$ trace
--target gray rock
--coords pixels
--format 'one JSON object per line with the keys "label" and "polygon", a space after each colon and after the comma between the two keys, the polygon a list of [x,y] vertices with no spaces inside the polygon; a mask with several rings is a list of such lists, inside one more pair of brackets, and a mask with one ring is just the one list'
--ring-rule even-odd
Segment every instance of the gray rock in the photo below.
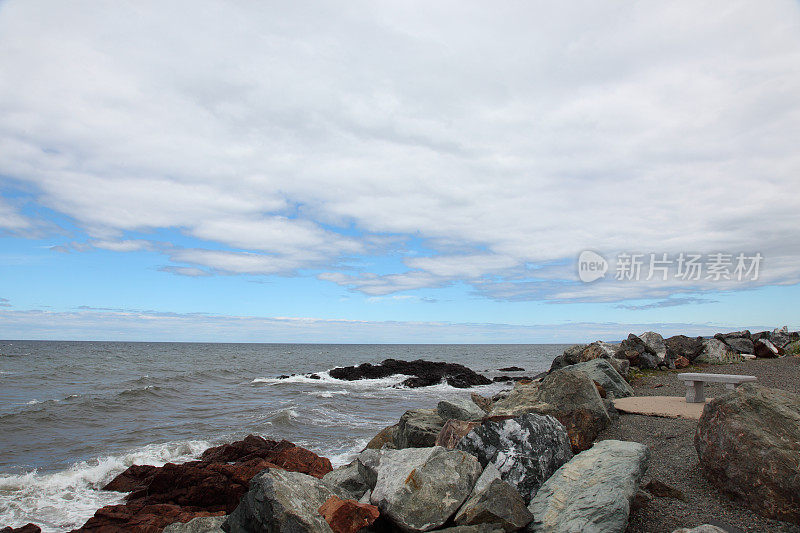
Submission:
{"label": "gray rock", "polygon": [[364,449],[377,449],[386,448],[397,449],[397,438],[399,423],[396,423],[383,429],[370,440]]}
{"label": "gray rock", "polygon": [[647,353],[642,353],[635,361],[636,365],[641,369],[657,369],[659,365],[659,361],[655,355]]}
{"label": "gray rock", "polygon": [[398,450],[384,448],[379,450],[369,449],[362,451],[354,460],[359,462],[363,468],[363,474],[365,482],[369,489],[373,489],[377,481],[377,475],[379,466],[382,459],[397,452]]}
{"label": "gray rock", "polygon": [[781,328],[776,328],[770,335],[769,340],[778,348],[782,348],[792,341],[792,339],[788,331],[788,326],[784,326]]}
{"label": "gray rock", "polygon": [[598,383],[608,392],[612,392],[616,398],[630,397],[634,395],[634,390],[613,366],[609,360],[603,359],[596,359],[591,361],[576,364],[571,366],[569,370],[583,371],[587,374],[589,378]]}
{"label": "gray rock", "polygon": [[639,337],[630,333],[627,339],[623,340],[617,348],[614,357],[631,361],[632,364],[636,364],[635,361],[642,353],[649,353],[655,356],[655,352]]}
{"label": "gray rock", "polygon": [[431,447],[435,445],[436,438],[444,425],[445,421],[440,417],[434,409],[421,409],[407,411],[401,418],[398,426],[397,439],[397,449],[425,447]]}
{"label": "gray rock", "polygon": [[502,480],[509,482],[520,494],[527,503],[545,480],[558,468],[572,457],[570,442],[564,426],[553,417],[530,413],[511,419],[484,422],[481,426],[474,429],[460,441],[457,447],[477,457],[481,465],[493,464],[499,470]]}
{"label": "gray rock", "polygon": [[481,525],[457,526],[437,530],[437,532],[444,533],[504,533],[504,530],[492,524],[479,524]]}
{"label": "gray rock", "polygon": [[794,523],[800,523],[800,417],[800,395],[747,382],[728,394],[720,396],[706,404],[695,434],[694,443],[704,475],[721,490],[734,495],[752,509],[765,516]]}
{"label": "gray rock", "polygon": [[740,354],[733,351],[723,342],[717,339],[713,338],[704,341],[704,351],[693,361],[696,363],[723,364],[743,362],[743,359]]}
{"label": "gray rock", "polygon": [[650,331],[638,336],[652,351],[654,355],[658,358],[659,362],[664,361],[666,354],[666,345],[664,339],[660,334]]}
{"label": "gray rock", "polygon": [[455,399],[444,400],[440,401],[437,406],[437,414],[445,421],[452,419],[467,421],[472,421],[479,420],[485,416],[486,412],[470,399],[462,398],[453,398]]}
{"label": "gray rock", "polygon": [[340,498],[358,500],[371,488],[367,482],[368,474],[365,466],[357,459],[349,464],[335,469],[327,474],[322,478]]}
{"label": "gray rock", "polygon": [[164,533],[223,533],[221,527],[227,518],[227,516],[220,516],[216,517],[201,517],[195,518],[185,523],[176,523],[166,526],[163,530]]}
{"label": "gray rock", "polygon": [[734,351],[741,354],[754,354],[754,345],[753,341],[749,338],[739,337],[732,337],[724,340],[725,343]]}
{"label": "gray rock", "polygon": [[575,364],[589,361],[600,358],[608,359],[613,357],[616,350],[614,346],[602,341],[596,341],[590,344],[573,345],[566,349],[561,356],[558,356],[551,365],[550,372]]}
{"label": "gray rock", "polygon": [[705,524],[692,528],[681,528],[673,531],[672,533],[728,533],[728,531],[726,530],[710,524]]}
{"label": "gray rock", "polygon": [[531,522],[533,516],[527,508],[520,494],[508,483],[500,479],[494,479],[489,485],[473,492],[457,513],[454,520],[457,525],[493,524],[500,527],[507,532],[519,530]]}
{"label": "gray rock", "polygon": [[778,358],[781,354],[781,350],[774,345],[770,340],[763,338],[755,341],[754,346],[754,354],[759,358]]}
{"label": "gray rock", "polygon": [[370,504],[370,501],[372,492],[371,490],[367,490],[358,501],[363,504]]}
{"label": "gray rock", "polygon": [[382,513],[403,530],[412,532],[427,531],[440,527],[454,514],[470,494],[482,470],[478,460],[464,452],[437,447],[416,449],[411,448],[398,451],[383,458],[379,464],[377,482],[369,501],[378,507]]}
{"label": "gray rock", "polygon": [[266,469],[250,480],[250,489],[242,498],[238,506],[222,525],[222,529],[229,533],[259,533],[263,531],[293,533],[331,533],[331,529],[318,510],[334,493],[323,481],[305,474],[277,469]]}
{"label": "gray rock", "polygon": [[496,479],[502,479],[500,471],[491,462],[486,464],[484,469],[473,488],[473,494],[479,492],[488,487],[490,483]]}
{"label": "gray rock", "polygon": [[647,468],[649,453],[647,447],[639,443],[608,440],[596,443],[592,448],[579,454],[553,474],[539,490],[528,506],[535,518],[526,530],[532,532],[550,532],[623,533],[627,526],[631,502],[638,491],[641,480]]}

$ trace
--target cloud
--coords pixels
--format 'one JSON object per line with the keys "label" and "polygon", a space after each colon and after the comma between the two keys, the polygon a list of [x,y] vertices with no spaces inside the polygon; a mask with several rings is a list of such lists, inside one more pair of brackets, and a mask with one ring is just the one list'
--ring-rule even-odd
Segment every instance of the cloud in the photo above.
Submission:
{"label": "cloud", "polygon": [[199,277],[210,276],[211,274],[204,270],[194,267],[182,267],[169,265],[167,266],[161,266],[158,270],[163,272],[172,273],[178,275],[192,277]]}
{"label": "cloud", "polygon": [[[692,336],[743,329],[766,330],[775,327],[758,324],[611,323],[576,322],[555,324],[525,325],[498,323],[471,323],[423,321],[408,322],[329,319],[306,317],[261,317],[162,312],[149,310],[97,308],[83,306],[73,311],[13,310],[0,309],[0,338],[87,340],[222,342],[324,342],[347,343],[403,343],[412,338],[419,343],[562,343],[587,342],[599,339],[614,341],[623,339],[631,332],[656,331],[666,336],[680,333]],[[797,323],[789,328],[796,329]]]}
{"label": "cloud", "polygon": [[[800,137],[800,71],[800,7],[794,2],[747,4],[679,2],[648,6],[599,3],[482,5],[478,3],[298,3],[279,7],[217,1],[161,3],[30,2],[10,0],[0,8],[0,175],[34,193],[36,203],[72,220],[105,249],[149,249],[136,235],[168,228],[204,242],[188,249],[150,244],[178,267],[232,274],[295,275],[311,270],[321,278],[373,296],[464,282],[486,297],[505,300],[614,301],[643,297],[664,298],[682,291],[737,290],[710,283],[648,285],[576,284],[572,264],[581,250],[663,252],[761,251],[768,259],[762,285],[798,282],[800,195],[794,195],[800,163],[794,140]],[[396,258],[397,248],[388,241],[417,248],[393,273],[348,264],[364,255]],[[0,203],[0,227],[20,230],[29,220]]]}
{"label": "cloud", "polygon": [[11,307],[10,301],[6,298],[1,298],[0,296],[0,307]]}
{"label": "cloud", "polygon": [[637,305],[620,304],[616,306],[617,308],[631,310],[642,310],[681,306],[685,305],[696,304],[716,303],[718,301],[709,299],[692,297],[685,297],[681,298],[671,298],[647,304]]}

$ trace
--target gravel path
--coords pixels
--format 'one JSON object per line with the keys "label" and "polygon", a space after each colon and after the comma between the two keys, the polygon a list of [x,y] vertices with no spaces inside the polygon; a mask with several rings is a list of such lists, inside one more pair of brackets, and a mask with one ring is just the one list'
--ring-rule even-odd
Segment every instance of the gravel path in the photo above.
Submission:
{"label": "gravel path", "polygon": [[[655,498],[641,507],[632,511],[627,532],[632,533],[669,533],[681,527],[692,527],[705,523],[715,524],[731,532],[800,532],[800,526],[764,518],[720,492],[705,480],[700,469],[693,441],[697,422],[692,420],[673,419],[635,415],[623,415],[600,435],[600,440],[615,439],[640,442],[650,447],[651,459],[644,483],[656,479],[682,491],[686,499]],[[756,375],[760,384],[800,393],[800,357],[787,357],[773,360],[757,360],[735,365],[699,366],[679,371],[651,372],[634,381],[633,385],[637,395],[684,396],[686,387],[674,375],[679,372],[700,372]],[[707,386],[707,397],[723,393],[725,388],[721,385]]]}

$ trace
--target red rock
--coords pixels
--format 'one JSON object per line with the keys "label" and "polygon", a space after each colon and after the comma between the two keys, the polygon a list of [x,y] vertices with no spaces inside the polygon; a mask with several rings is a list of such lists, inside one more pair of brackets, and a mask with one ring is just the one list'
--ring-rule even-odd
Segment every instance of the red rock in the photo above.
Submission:
{"label": "red rock", "polygon": [[0,533],[41,533],[41,528],[33,523],[29,523],[25,525],[18,528],[13,528],[9,526],[4,528],[0,529]]}
{"label": "red rock", "polygon": [[464,436],[469,433],[472,429],[480,424],[480,422],[471,421],[471,422],[453,419],[446,421],[436,438],[435,445],[444,447],[448,449],[453,449]]}
{"label": "red rock", "polygon": [[683,356],[679,356],[674,362],[676,370],[677,369],[681,369],[686,368],[690,366],[690,363],[689,359]]}
{"label": "red rock", "polygon": [[267,468],[279,468],[304,473],[320,478],[332,470],[329,460],[284,440],[279,442],[252,435],[243,440],[206,450],[199,460],[180,464],[168,463],[161,467],[143,466],[132,466],[106,485],[107,490],[130,491],[125,504],[108,506],[101,509],[77,531],[97,533],[135,532],[140,533],[157,533],[165,526],[175,522],[186,522],[196,517],[229,514],[237,507],[241,498],[249,489],[250,478]]}
{"label": "red rock", "polygon": [[372,524],[379,516],[379,511],[377,507],[367,504],[363,504],[351,499],[344,500],[334,495],[329,498],[319,509],[320,514],[324,517],[334,533],[355,533],[364,528]]}
{"label": "red rock", "polygon": [[601,384],[596,381],[593,381],[594,385],[598,392],[601,398],[606,398],[607,394],[605,389]]}

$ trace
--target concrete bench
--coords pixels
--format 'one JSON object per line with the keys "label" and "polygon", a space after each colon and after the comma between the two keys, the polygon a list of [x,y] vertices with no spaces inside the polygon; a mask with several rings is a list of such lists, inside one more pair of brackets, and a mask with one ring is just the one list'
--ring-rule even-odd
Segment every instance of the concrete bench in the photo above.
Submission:
{"label": "concrete bench", "polygon": [[682,373],[678,375],[678,379],[684,381],[687,388],[686,399],[686,403],[704,403],[705,399],[703,387],[705,382],[720,383],[724,383],[727,389],[732,389],[745,382],[754,382],[758,379],[754,376],[744,375],[712,374],[708,373]]}

